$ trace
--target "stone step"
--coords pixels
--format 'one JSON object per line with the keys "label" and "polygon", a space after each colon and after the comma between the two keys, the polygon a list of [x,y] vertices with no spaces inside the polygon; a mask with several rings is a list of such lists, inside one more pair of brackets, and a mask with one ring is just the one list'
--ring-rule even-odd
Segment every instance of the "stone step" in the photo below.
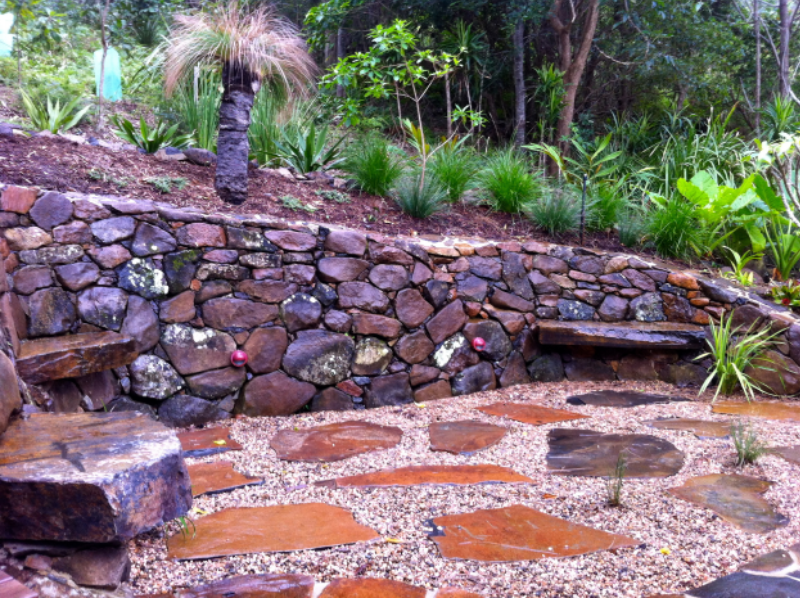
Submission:
{"label": "stone step", "polygon": [[12,540],[102,543],[123,542],[186,513],[192,502],[189,476],[184,463],[180,444],[174,432],[146,415],[130,412],[111,413],[39,414],[13,422],[0,439],[0,538]]}
{"label": "stone step", "polygon": [[134,339],[115,332],[107,331],[30,340],[23,342],[16,363],[19,376],[28,383],[33,384],[62,379],[79,377],[127,365],[134,361],[138,355]]}
{"label": "stone step", "polygon": [[648,323],[638,322],[618,322],[614,323],[582,321],[544,321],[539,323],[539,340],[542,345],[584,345],[602,347],[637,349],[697,349],[702,347],[705,336],[704,328],[696,325],[667,322]]}
{"label": "stone step", "polygon": [[38,598],[38,593],[28,588],[0,569],[0,598]]}

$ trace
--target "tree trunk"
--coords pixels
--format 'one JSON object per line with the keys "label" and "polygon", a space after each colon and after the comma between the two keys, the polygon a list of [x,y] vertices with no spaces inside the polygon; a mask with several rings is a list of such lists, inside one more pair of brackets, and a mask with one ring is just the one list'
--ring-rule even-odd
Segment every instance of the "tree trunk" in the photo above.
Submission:
{"label": "tree trunk", "polygon": [[[345,48],[345,35],[343,27],[339,27],[337,31],[336,42],[336,54],[337,62],[342,60],[346,57]],[[343,85],[339,84],[337,87],[336,94],[338,98],[345,98],[345,89]]]}
{"label": "tree trunk", "polygon": [[217,161],[215,187],[219,197],[230,204],[242,204],[247,198],[249,155],[248,129],[255,96],[254,81],[250,73],[236,65],[226,64],[223,69],[223,79],[224,91],[220,107],[220,117],[217,147]]}
{"label": "tree trunk", "polygon": [[573,57],[570,36],[572,24],[565,25],[560,16],[561,0],[556,0],[550,16],[551,24],[558,34],[560,59],[560,66],[564,74],[564,82],[565,90],[564,105],[560,114],[557,129],[557,136],[562,152],[566,152],[568,146],[564,139],[569,138],[574,115],[578,87],[586,66],[596,30],[599,17],[599,0],[587,0],[588,4],[583,21],[578,49]]}
{"label": "tree trunk", "polygon": [[779,84],[779,93],[782,98],[787,98],[789,95],[789,45],[792,25],[789,13],[789,0],[779,0],[779,25],[780,29],[779,48],[779,62],[778,66]]}
{"label": "tree trunk", "polygon": [[753,7],[754,29],[756,44],[756,54],[755,59],[756,63],[755,98],[755,123],[756,133],[760,138],[761,132],[761,85],[762,81],[761,48],[761,34],[760,11],[759,0],[753,0]]}
{"label": "tree trunk", "polygon": [[515,145],[520,146],[524,143],[525,139],[526,121],[526,97],[524,71],[524,22],[521,18],[516,25],[513,34],[513,44],[514,60],[513,71],[515,91]]}
{"label": "tree trunk", "polygon": [[100,78],[98,88],[98,117],[95,130],[100,131],[104,125],[103,102],[105,71],[105,66],[108,50],[108,43],[106,33],[106,28],[107,18],[110,6],[110,0],[106,0],[101,21],[101,39],[102,49],[100,71]]}

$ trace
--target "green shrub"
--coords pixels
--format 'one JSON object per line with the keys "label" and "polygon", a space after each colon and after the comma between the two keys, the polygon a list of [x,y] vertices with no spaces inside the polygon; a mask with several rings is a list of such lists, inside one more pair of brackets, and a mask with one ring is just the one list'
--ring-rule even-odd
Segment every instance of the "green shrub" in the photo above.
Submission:
{"label": "green shrub", "polygon": [[402,160],[391,150],[393,149],[385,138],[378,134],[370,134],[350,144],[347,150],[341,168],[355,179],[356,183],[365,192],[373,195],[386,196],[403,172]]}
{"label": "green shrub", "polygon": [[624,485],[624,479],[627,467],[627,462],[625,453],[623,450],[618,456],[617,462],[614,469],[606,481],[607,500],[609,505],[615,507],[622,506],[622,492]]}
{"label": "green shrub", "polygon": [[341,151],[339,147],[345,139],[344,135],[329,146],[327,141],[329,129],[326,125],[317,130],[316,124],[312,122],[308,128],[296,131],[285,131],[281,140],[276,142],[277,154],[283,162],[301,174],[332,168],[341,161]]}
{"label": "green shrub", "polygon": [[35,101],[25,91],[21,90],[23,106],[34,128],[40,131],[46,130],[54,134],[67,131],[77,125],[91,107],[89,105],[75,112],[80,98],[76,97],[71,101],[62,106],[59,99],[54,103],[48,95],[45,104]]}
{"label": "green shrub", "polygon": [[685,259],[690,259],[694,256],[704,254],[705,238],[700,224],[694,216],[694,207],[681,198],[676,197],[666,201],[663,206],[653,210],[649,216],[647,224],[647,237],[653,243],[658,254],[663,257]]}
{"label": "green shrub", "polygon": [[494,153],[489,159],[486,168],[480,173],[479,178],[480,185],[487,191],[490,204],[495,210],[508,213],[519,213],[530,203],[541,195],[542,185],[541,179],[530,172],[528,161],[514,149],[511,148]]}
{"label": "green shrub", "polygon": [[115,115],[111,119],[117,128],[114,132],[118,137],[136,146],[148,154],[152,154],[165,147],[183,148],[189,145],[193,139],[193,134],[177,134],[178,124],[170,126],[160,120],[155,127],[150,127],[142,117],[140,121],[138,131],[130,121]]}
{"label": "green shrub", "polygon": [[640,210],[629,208],[621,212],[619,216],[618,227],[619,238],[621,244],[627,247],[636,247],[642,244],[647,232],[647,221]]}
{"label": "green shrub", "polygon": [[766,447],[759,437],[752,425],[747,425],[740,421],[739,423],[731,426],[731,436],[737,456],[736,467],[742,467],[747,464],[753,464],[766,453]]}
{"label": "green shrub", "polygon": [[731,331],[733,318],[723,315],[716,326],[713,321],[709,323],[710,337],[707,341],[710,350],[696,359],[710,358],[712,362],[708,376],[701,387],[700,393],[704,392],[716,379],[717,387],[712,403],[721,394],[730,395],[740,386],[748,402],[753,400],[755,391],[762,391],[760,385],[745,371],[751,366],[770,371],[764,358],[759,359],[766,350],[770,349],[777,333],[771,333],[768,327],[754,333],[752,325],[744,334],[739,335],[741,327]]}
{"label": "green shrub", "polygon": [[402,211],[415,218],[423,219],[428,217],[444,208],[447,202],[448,196],[447,190],[441,182],[431,173],[427,173],[423,182],[421,182],[421,173],[417,172],[412,174],[408,174],[399,179],[395,191],[395,198]]}
{"label": "green shrub", "polygon": [[631,207],[626,195],[622,184],[611,185],[607,184],[599,184],[587,192],[587,217],[586,226],[588,230],[606,231],[615,227],[620,223],[622,214]]}
{"label": "green shrub", "polygon": [[430,169],[447,189],[450,202],[456,203],[472,185],[478,170],[476,157],[472,150],[459,144],[446,146],[434,155],[430,163]]}
{"label": "green shrub", "polygon": [[528,203],[525,208],[527,214],[537,227],[551,234],[559,234],[579,229],[580,222],[581,200],[575,194],[573,190],[567,187],[553,189]]}
{"label": "green shrub", "polygon": [[775,266],[772,276],[778,281],[786,281],[790,279],[792,272],[800,259],[800,238],[796,234],[790,222],[785,225],[778,224],[774,220],[769,223],[766,232],[767,246]]}
{"label": "green shrub", "polygon": [[195,101],[193,85],[189,83],[179,87],[172,106],[186,131],[194,131],[194,145],[216,153],[216,142],[219,123],[219,111],[222,95],[220,89],[221,79],[218,73],[210,71],[200,76],[198,82],[198,93]]}

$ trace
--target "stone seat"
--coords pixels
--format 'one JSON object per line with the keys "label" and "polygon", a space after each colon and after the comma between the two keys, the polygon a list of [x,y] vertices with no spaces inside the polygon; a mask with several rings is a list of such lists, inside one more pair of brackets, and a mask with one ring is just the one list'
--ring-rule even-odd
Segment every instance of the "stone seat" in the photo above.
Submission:
{"label": "stone seat", "polygon": [[696,325],[668,322],[645,323],[629,321],[612,323],[588,321],[544,321],[539,323],[539,340],[542,345],[577,345],[631,349],[672,349],[677,350],[698,349],[702,347],[705,336],[704,328]]}
{"label": "stone seat", "polygon": [[0,439],[0,537],[7,540],[97,543],[121,543],[186,513],[192,502],[190,479],[184,462],[180,443],[174,431],[145,415],[131,412],[112,413],[40,414],[14,421]]}
{"label": "stone seat", "polygon": [[21,378],[30,384],[34,384],[66,378],[73,378],[107,370],[130,364],[138,356],[134,339],[115,332],[106,331],[36,339],[23,342],[16,363],[18,372]]}

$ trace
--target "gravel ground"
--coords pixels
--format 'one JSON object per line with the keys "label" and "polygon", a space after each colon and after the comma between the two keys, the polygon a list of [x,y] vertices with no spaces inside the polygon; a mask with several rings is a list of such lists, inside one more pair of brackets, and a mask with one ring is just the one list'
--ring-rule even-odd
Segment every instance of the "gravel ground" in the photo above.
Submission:
{"label": "gravel ground", "polygon": [[[266,478],[266,484],[195,499],[195,518],[224,508],[322,502],[351,509],[357,521],[378,531],[382,537],[372,543],[282,554],[255,554],[196,562],[173,562],[167,559],[164,536],[177,530],[159,529],[132,542],[132,585],[139,594],[158,593],[217,580],[231,575],[276,572],[308,574],[323,582],[338,577],[380,577],[428,587],[457,586],[490,597],[637,597],[688,590],[730,573],[756,556],[800,542],[800,467],[770,454],[741,470],[734,468],[735,453],[730,439],[698,439],[691,433],[649,428],[641,422],[660,417],[681,417],[723,421],[729,418],[711,413],[709,400],[627,408],[566,407],[565,397],[601,388],[630,389],[697,398],[694,390],[683,391],[661,383],[596,384],[559,383],[524,386],[416,405],[356,412],[325,412],[277,418],[248,418],[231,421],[232,435],[246,450],[192,461],[233,460],[237,471]],[[521,503],[552,515],[609,532],[632,536],[643,543],[637,548],[567,558],[497,564],[442,560],[434,543],[426,537],[427,521],[437,516],[505,506]],[[552,427],[576,427],[611,433],[647,433],[669,440],[687,455],[684,468],[674,477],[625,481],[622,508],[607,507],[605,479],[553,476],[546,470],[547,434]],[[765,535],[748,534],[735,528],[711,512],[666,494],[666,489],[681,485],[687,478],[715,473],[741,473],[775,482],[765,498],[792,521],[788,526]],[[278,460],[267,442],[278,430],[357,419],[403,428],[404,438],[398,447],[329,464],[290,463]],[[535,484],[367,489],[333,489],[310,486],[315,481],[408,465],[489,463],[509,467],[535,480]],[[510,431],[499,443],[470,457],[429,451],[427,428],[429,422],[475,419],[507,426]],[[483,414],[472,407],[508,400],[568,409],[588,415],[592,418],[535,427]],[[753,420],[754,427],[769,446],[800,445],[800,423]]]}

